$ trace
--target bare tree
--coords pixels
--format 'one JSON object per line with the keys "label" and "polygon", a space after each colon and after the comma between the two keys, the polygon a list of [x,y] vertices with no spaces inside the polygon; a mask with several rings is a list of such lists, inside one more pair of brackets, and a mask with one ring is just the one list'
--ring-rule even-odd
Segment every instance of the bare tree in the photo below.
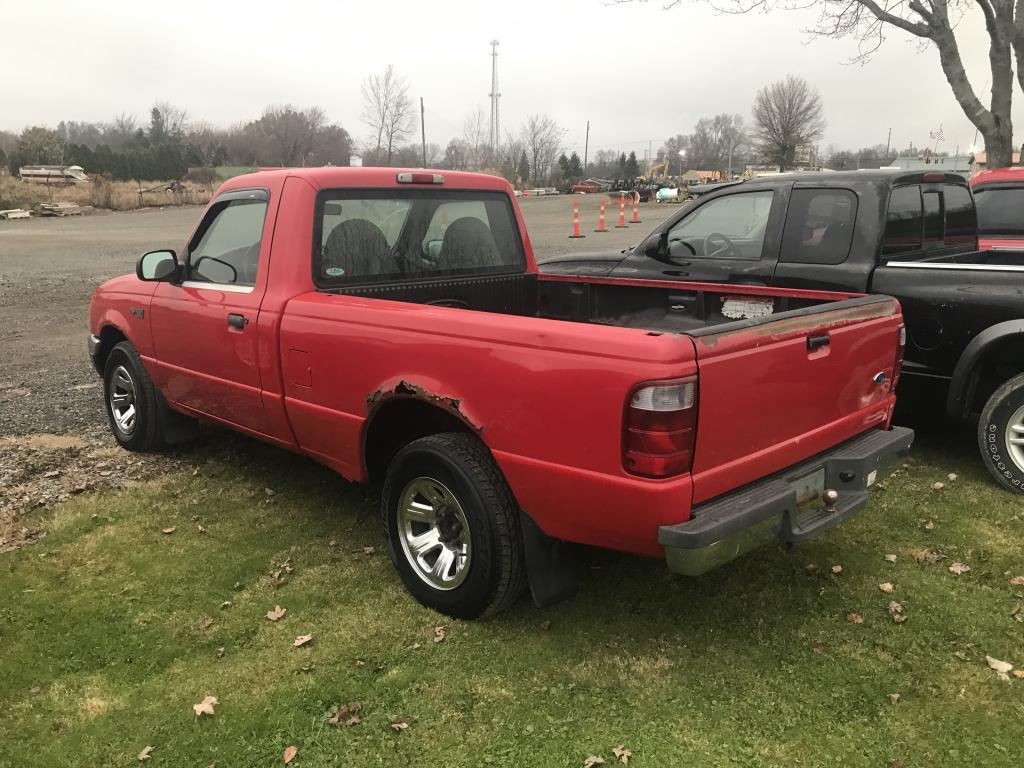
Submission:
{"label": "bare tree", "polygon": [[166,101],[159,101],[154,104],[154,109],[159,111],[162,117],[164,131],[166,136],[171,139],[178,139],[182,138],[188,126],[188,112],[183,108],[178,107]]}
{"label": "bare tree", "polygon": [[535,114],[528,117],[526,122],[521,131],[521,137],[530,161],[531,177],[535,184],[546,178],[557,156],[562,135],[562,130],[554,120],[548,116]]}
{"label": "bare tree", "polygon": [[483,110],[478,108],[475,112],[467,116],[464,122],[463,137],[467,151],[466,166],[474,170],[479,170],[487,166],[489,150],[489,128],[488,119]]}
{"label": "bare tree", "polygon": [[782,171],[793,164],[797,149],[801,146],[810,144],[819,139],[824,130],[825,124],[821,99],[817,92],[802,78],[791,75],[784,80],[776,82],[762,88],[754,99],[753,114],[755,129],[755,138],[759,151],[768,159],[778,164]]}
{"label": "bare tree", "polygon": [[269,151],[269,162],[274,165],[291,166],[305,165],[313,151],[317,135],[326,124],[326,118],[322,109],[316,106],[301,111],[291,105],[267,106],[262,116],[255,124],[255,130],[264,139],[263,143]]}
{"label": "bare tree", "polygon": [[375,138],[375,153],[379,157],[386,152],[387,162],[390,166],[392,157],[403,139],[407,137],[412,129],[413,105],[408,93],[408,85],[405,79],[396,74],[393,65],[389,64],[381,75],[370,75],[363,81],[362,90],[364,105],[362,120],[372,131]]}
{"label": "bare tree", "polygon": [[[803,9],[816,4],[820,11],[818,23],[810,32],[813,36],[856,39],[858,46],[857,61],[867,61],[894,29],[931,43],[938,51],[940,65],[956,100],[966,116],[984,137],[989,167],[1010,165],[1012,158],[1012,126],[1013,58],[1016,57],[1018,83],[1024,90],[1024,0],[708,0],[709,5],[721,12],[739,14],[755,11]],[[991,91],[988,105],[983,104],[965,70],[956,33],[957,26],[970,12],[981,13],[989,40],[988,54]],[[683,0],[664,0],[665,9],[681,5]],[[633,0],[614,0],[619,4]]]}

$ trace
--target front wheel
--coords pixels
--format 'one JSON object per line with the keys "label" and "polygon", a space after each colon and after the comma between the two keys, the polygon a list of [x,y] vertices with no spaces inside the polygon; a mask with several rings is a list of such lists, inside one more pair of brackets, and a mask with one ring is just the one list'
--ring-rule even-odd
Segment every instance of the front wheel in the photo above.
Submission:
{"label": "front wheel", "polygon": [[104,393],[107,417],[112,433],[121,446],[131,451],[149,451],[163,446],[163,439],[158,409],[159,405],[158,395],[134,346],[129,341],[122,341],[111,350],[104,367]]}
{"label": "front wheel", "polygon": [[979,447],[987,467],[992,475],[1004,488],[1019,493],[1024,492],[1024,373],[1008,380],[994,392],[987,402],[980,417],[978,429]]}
{"label": "front wheel", "polygon": [[471,619],[492,615],[510,606],[525,588],[526,576],[518,507],[500,471],[484,445],[472,434],[446,433],[414,440],[398,452],[388,467],[382,495],[382,515],[392,561],[408,591],[422,604],[455,618]]}

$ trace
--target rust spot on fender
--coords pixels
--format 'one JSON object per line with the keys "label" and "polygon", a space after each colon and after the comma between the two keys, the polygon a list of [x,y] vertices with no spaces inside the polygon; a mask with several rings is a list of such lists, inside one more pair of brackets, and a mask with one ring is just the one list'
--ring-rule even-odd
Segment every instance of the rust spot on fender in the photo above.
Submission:
{"label": "rust spot on fender", "polygon": [[369,394],[366,399],[368,410],[372,411],[385,401],[396,397],[415,398],[440,407],[457,417],[475,432],[481,433],[484,429],[468,419],[461,409],[461,403],[459,399],[437,394],[421,386],[405,380],[400,380],[393,389],[383,390],[377,390]]}

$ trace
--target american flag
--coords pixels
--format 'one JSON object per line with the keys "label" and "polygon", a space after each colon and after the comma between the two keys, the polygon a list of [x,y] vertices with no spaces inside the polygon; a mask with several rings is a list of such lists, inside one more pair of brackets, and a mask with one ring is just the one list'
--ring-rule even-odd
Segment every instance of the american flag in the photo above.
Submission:
{"label": "american flag", "polygon": [[939,141],[944,141],[945,139],[944,133],[941,124],[937,131],[930,131],[930,138]]}

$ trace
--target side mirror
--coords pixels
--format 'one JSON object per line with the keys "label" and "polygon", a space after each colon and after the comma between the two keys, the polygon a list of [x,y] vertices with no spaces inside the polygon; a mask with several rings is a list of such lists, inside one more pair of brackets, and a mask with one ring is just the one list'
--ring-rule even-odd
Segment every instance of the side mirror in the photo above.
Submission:
{"label": "side mirror", "polygon": [[178,273],[179,267],[175,252],[171,250],[158,250],[145,253],[138,261],[136,267],[136,275],[141,280],[159,282],[172,280]]}

